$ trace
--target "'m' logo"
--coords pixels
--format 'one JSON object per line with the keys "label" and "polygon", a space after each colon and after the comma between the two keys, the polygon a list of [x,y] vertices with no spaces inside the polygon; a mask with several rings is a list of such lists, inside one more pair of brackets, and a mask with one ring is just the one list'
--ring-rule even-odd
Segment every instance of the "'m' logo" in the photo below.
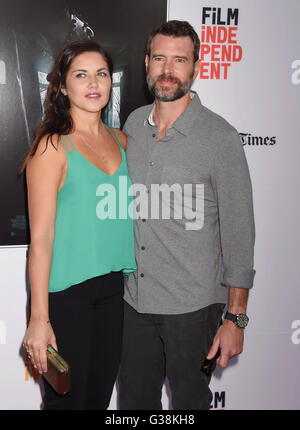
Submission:
{"label": "'m' logo", "polygon": [[224,409],[225,407],[225,391],[221,391],[223,392],[217,392],[213,393],[212,405],[211,403],[210,408],[211,409]]}

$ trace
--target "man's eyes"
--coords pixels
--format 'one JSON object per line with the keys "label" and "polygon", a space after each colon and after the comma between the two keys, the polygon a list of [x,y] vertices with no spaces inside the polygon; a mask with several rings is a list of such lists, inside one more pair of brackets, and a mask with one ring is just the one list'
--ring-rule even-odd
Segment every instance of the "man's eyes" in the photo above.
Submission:
{"label": "man's eyes", "polygon": [[[181,57],[177,57],[176,59],[175,57],[175,62],[180,63],[186,63],[186,59]],[[163,61],[166,59],[163,57],[154,57],[154,61],[160,62],[158,61]]]}

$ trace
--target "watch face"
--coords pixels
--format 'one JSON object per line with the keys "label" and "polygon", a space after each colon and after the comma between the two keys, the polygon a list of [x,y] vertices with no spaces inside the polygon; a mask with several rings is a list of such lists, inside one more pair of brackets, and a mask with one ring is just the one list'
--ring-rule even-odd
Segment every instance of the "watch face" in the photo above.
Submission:
{"label": "watch face", "polygon": [[239,314],[236,319],[236,323],[239,328],[244,328],[248,325],[249,319],[247,315],[245,314]]}

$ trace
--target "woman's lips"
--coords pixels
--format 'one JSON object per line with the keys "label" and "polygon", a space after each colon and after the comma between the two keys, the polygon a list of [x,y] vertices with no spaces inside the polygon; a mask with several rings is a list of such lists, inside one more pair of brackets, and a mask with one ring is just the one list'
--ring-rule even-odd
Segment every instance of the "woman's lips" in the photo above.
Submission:
{"label": "woman's lips", "polygon": [[85,96],[85,97],[89,99],[96,100],[94,99],[98,99],[100,98],[100,94],[98,93],[90,93]]}

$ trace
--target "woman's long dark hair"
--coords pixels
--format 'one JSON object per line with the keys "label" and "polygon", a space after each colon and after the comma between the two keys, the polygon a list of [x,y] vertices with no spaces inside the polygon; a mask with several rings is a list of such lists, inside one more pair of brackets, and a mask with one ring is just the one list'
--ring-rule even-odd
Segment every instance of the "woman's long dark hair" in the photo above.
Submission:
{"label": "woman's long dark hair", "polygon": [[69,111],[70,105],[68,97],[62,94],[61,89],[66,83],[66,75],[74,58],[85,52],[98,52],[106,61],[111,76],[112,74],[112,63],[110,58],[106,51],[96,41],[90,40],[79,40],[67,45],[60,53],[57,57],[52,70],[47,77],[49,84],[45,101],[45,114],[43,119],[35,131],[35,137],[33,143],[26,156],[21,167],[21,172],[24,170],[28,161],[36,152],[39,143],[44,136],[47,136],[45,151],[49,141],[56,148],[51,137],[55,134],[61,135],[70,134],[73,128],[73,122]]}

